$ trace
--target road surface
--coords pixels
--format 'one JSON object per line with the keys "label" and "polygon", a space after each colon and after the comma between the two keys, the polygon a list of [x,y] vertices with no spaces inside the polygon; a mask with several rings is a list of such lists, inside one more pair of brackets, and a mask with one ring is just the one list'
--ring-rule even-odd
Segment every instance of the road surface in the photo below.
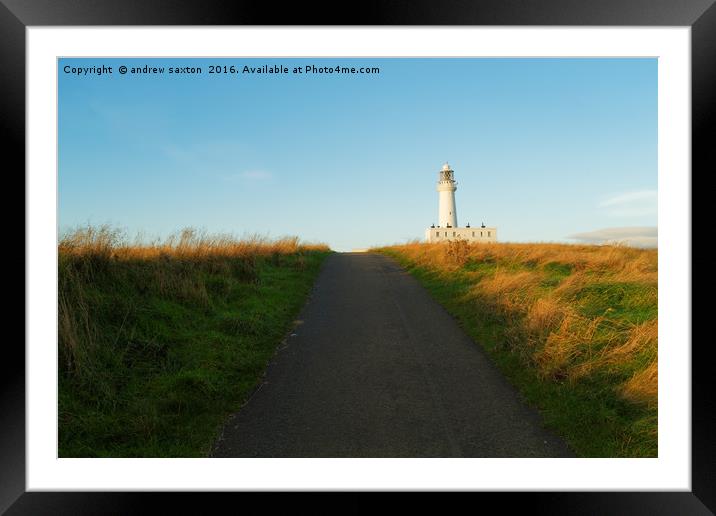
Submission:
{"label": "road surface", "polygon": [[339,253],[328,256],[294,331],[272,359],[262,383],[239,412],[230,418],[212,454],[216,457],[564,457],[573,456],[563,441],[541,427],[539,413],[528,407],[484,353],[418,282],[387,256],[366,253]]}

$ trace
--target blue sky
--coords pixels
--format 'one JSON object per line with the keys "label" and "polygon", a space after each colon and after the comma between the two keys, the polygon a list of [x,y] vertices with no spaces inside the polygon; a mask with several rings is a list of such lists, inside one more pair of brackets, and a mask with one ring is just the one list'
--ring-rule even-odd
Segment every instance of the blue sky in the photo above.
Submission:
{"label": "blue sky", "polygon": [[[446,160],[456,172],[458,223],[497,225],[499,241],[575,241],[611,228],[655,228],[657,221],[657,59],[312,59],[61,59],[59,63],[59,230],[83,224],[113,224],[130,232],[161,237],[187,226],[237,234],[296,235],[306,240],[326,242],[338,251],[423,238],[425,228],[437,222],[436,174]],[[207,74],[209,65],[262,66],[378,66],[380,74]],[[202,75],[119,75],[116,67],[121,66],[202,66]],[[113,66],[113,74],[79,75],[62,72],[65,67]]]}

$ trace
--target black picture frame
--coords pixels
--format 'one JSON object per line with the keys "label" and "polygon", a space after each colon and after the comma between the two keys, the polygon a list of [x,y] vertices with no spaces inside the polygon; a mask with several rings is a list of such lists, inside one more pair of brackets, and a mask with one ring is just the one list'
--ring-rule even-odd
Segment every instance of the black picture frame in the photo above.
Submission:
{"label": "black picture frame", "polygon": [[[27,26],[144,25],[406,25],[681,26],[691,27],[692,59],[692,180],[713,171],[713,141],[716,89],[716,7],[713,0],[492,0],[488,1],[364,0],[359,2],[322,4],[288,3],[278,8],[270,2],[203,0],[122,0],[0,0],[0,134],[6,146],[5,163],[12,157],[13,167],[5,166],[6,176],[20,177],[25,165],[25,30]],[[712,514],[716,509],[716,439],[715,407],[708,354],[709,340],[695,341],[692,350],[692,492],[581,492],[479,493],[482,499],[499,503],[502,511],[522,507],[538,514],[572,513],[606,514]],[[206,510],[207,496],[172,493],[139,493],[25,492],[25,353],[21,345],[6,338],[0,397],[0,511],[9,514],[123,514],[146,511],[148,501],[161,503],[164,511],[191,512],[199,506]],[[692,303],[692,322],[697,309],[708,309]],[[224,499],[235,495],[212,493]]]}

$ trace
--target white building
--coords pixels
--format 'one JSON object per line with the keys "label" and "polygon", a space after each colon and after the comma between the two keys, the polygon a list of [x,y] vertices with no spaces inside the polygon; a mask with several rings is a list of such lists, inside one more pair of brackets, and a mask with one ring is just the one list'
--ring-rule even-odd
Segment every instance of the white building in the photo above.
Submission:
{"label": "white building", "polygon": [[487,227],[483,224],[477,227],[466,226],[462,228],[458,227],[455,199],[455,192],[457,183],[454,178],[454,172],[446,162],[440,171],[436,189],[439,195],[439,210],[438,224],[426,229],[426,241],[429,243],[453,240],[465,240],[469,242],[496,242],[497,232],[495,227]]}

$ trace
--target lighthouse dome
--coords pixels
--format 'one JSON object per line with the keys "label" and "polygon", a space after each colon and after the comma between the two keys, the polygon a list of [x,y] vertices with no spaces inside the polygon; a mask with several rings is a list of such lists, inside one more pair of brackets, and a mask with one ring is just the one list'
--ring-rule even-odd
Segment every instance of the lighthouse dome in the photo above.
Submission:
{"label": "lighthouse dome", "polygon": [[450,169],[450,167],[448,163],[447,162],[443,165],[442,170],[443,171],[449,171]]}

